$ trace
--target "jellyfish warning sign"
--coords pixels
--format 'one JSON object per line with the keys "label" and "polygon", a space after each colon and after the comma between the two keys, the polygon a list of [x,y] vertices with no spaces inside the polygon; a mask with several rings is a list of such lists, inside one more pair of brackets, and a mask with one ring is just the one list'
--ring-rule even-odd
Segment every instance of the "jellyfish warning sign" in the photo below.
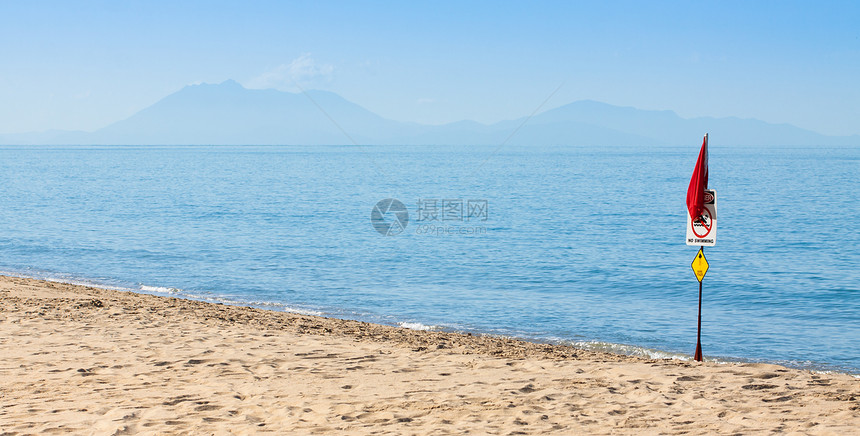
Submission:
{"label": "jellyfish warning sign", "polygon": [[705,190],[704,203],[704,208],[700,216],[693,220],[687,212],[686,240],[686,244],[696,246],[714,246],[716,241],[717,219],[717,196],[715,190]]}

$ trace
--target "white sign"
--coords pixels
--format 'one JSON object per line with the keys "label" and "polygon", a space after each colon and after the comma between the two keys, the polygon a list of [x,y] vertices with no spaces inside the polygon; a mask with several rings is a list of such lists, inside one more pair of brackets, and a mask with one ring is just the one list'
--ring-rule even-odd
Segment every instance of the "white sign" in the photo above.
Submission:
{"label": "white sign", "polygon": [[704,209],[700,218],[694,220],[686,213],[687,217],[686,236],[686,245],[697,246],[715,246],[717,227],[717,196],[715,190],[705,190]]}

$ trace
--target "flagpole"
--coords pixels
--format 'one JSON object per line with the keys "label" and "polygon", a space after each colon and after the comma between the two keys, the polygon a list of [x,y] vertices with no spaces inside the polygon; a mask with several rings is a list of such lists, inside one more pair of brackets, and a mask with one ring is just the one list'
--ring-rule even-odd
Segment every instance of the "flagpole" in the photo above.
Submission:
{"label": "flagpole", "polygon": [[[687,245],[695,245],[695,241],[700,242],[700,249],[691,265],[699,281],[699,295],[697,341],[694,360],[699,362],[703,361],[701,345],[701,331],[703,288],[702,282],[708,267],[707,261],[704,257],[703,244],[714,245],[716,231],[709,240],[703,238],[715,230],[716,202],[715,192],[712,194],[713,210],[709,210],[704,204],[706,195],[708,195],[708,144],[709,134],[705,133],[697,161],[688,187],[686,201],[689,224],[687,231]],[[699,235],[696,231],[696,224],[708,231],[703,235]],[[709,216],[709,223],[705,223],[705,214]]]}
{"label": "flagpole", "polygon": [[[698,317],[697,340],[696,353],[695,351],[694,360],[701,362],[703,361],[703,355],[701,347],[701,335],[702,303],[702,281],[704,280],[699,280],[699,294]],[[707,132],[704,139],[705,147],[709,146],[708,145],[709,134]],[[701,253],[704,257],[704,246],[700,246]]]}
{"label": "flagpole", "polygon": [[[702,307],[702,280],[699,280],[699,294],[698,317],[698,322],[697,341],[696,350],[694,356],[694,360],[699,362],[703,361],[703,358],[701,346],[701,329]],[[703,255],[703,246],[701,246],[700,249]]]}

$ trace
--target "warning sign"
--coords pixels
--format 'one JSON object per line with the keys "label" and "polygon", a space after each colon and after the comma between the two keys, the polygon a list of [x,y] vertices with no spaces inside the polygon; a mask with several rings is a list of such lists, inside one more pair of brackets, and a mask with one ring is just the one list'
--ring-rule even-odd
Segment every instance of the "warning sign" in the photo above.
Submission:
{"label": "warning sign", "polygon": [[716,241],[717,219],[717,196],[715,190],[705,190],[704,209],[701,216],[694,220],[687,213],[686,242],[687,245],[701,246],[714,246]]}
{"label": "warning sign", "polygon": [[702,248],[701,247],[696,256],[691,264],[691,266],[699,282],[702,281],[709,267],[707,260],[704,255]]}

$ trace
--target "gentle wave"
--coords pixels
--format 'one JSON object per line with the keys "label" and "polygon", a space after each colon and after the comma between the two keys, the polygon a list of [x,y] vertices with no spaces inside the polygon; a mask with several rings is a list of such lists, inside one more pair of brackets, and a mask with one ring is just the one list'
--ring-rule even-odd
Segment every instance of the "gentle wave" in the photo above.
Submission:
{"label": "gentle wave", "polygon": [[181,293],[181,289],[174,288],[155,286],[140,285],[140,291],[147,293],[171,294]]}
{"label": "gentle wave", "polygon": [[426,325],[419,322],[397,322],[398,326],[403,328],[420,331],[436,331],[441,329],[441,326],[431,325]]}
{"label": "gentle wave", "polygon": [[558,343],[574,346],[573,347],[591,351],[596,351],[641,357],[652,359],[675,359],[685,361],[691,360],[692,356],[679,353],[675,353],[659,350],[624,344],[620,344],[597,341],[562,341]]}
{"label": "gentle wave", "polygon": [[60,283],[102,289],[128,292],[137,290],[135,288],[124,286],[117,284],[109,284],[99,281],[82,278],[71,275],[52,273],[33,269],[29,269],[25,272],[8,270],[0,270],[0,275],[11,277],[32,279],[41,280],[49,282]]}
{"label": "gentle wave", "polygon": [[214,295],[206,295],[187,291],[178,288],[140,285],[139,290],[143,293],[158,295],[163,295],[178,296],[182,298],[206,302],[223,304],[235,306],[245,306],[304,315],[321,316],[326,315],[322,311],[305,308],[300,308],[277,302],[235,299]]}
{"label": "gentle wave", "polygon": [[245,306],[312,316],[326,316],[325,312],[307,308],[300,308],[277,302],[234,299],[221,296],[200,294],[173,287],[155,286],[140,284],[136,286],[120,284],[78,277],[72,275],[33,270],[27,272],[4,270],[0,270],[0,275],[12,277],[34,279],[57,283],[76,285],[108,290],[139,293],[163,296],[169,296],[192,300],[214,303],[218,303],[236,306]]}
{"label": "gentle wave", "polygon": [[[625,344],[620,344],[597,341],[567,341],[561,340],[556,343],[569,345],[581,349],[655,359],[668,359],[684,361],[692,361],[693,355],[671,352]],[[799,369],[803,369],[822,374],[834,373],[845,373],[860,378],[851,369],[833,370],[831,365],[824,365],[811,361],[783,360],[767,360],[720,356],[707,356],[703,358],[707,362],[721,364],[756,363],[772,364]]]}

